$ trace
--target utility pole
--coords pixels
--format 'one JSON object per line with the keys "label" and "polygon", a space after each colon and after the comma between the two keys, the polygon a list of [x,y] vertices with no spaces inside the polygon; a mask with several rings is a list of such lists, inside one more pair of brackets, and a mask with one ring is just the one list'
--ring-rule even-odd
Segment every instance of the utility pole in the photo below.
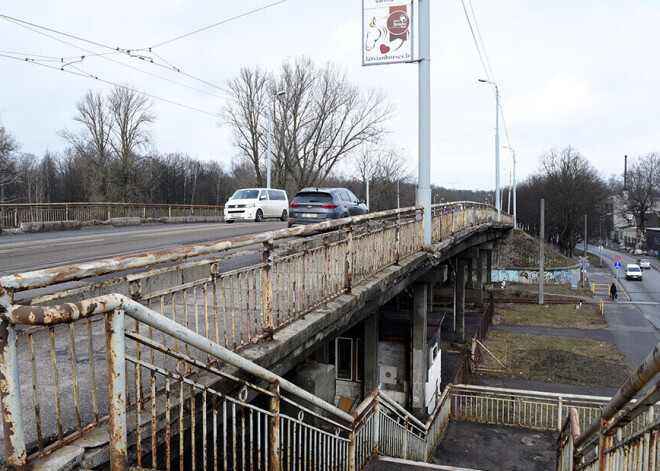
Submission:
{"label": "utility pole", "polygon": [[540,204],[540,246],[539,287],[539,305],[543,305],[544,301],[543,297],[544,269],[544,200],[542,197]]}
{"label": "utility pole", "polygon": [[399,181],[397,181],[397,209],[400,209],[400,194]]}
{"label": "utility pole", "polygon": [[588,244],[587,239],[587,216],[585,213],[584,222],[584,254],[582,270],[582,287],[583,289],[585,284],[586,270],[586,266],[588,257],[587,254],[587,248]]}
{"label": "utility pole", "polygon": [[419,0],[418,6],[419,10],[419,44],[418,111],[419,115],[418,134],[418,175],[417,204],[424,206],[423,223],[423,239],[424,245],[431,245],[431,199],[430,176],[430,105],[431,101],[430,90],[430,0]]}

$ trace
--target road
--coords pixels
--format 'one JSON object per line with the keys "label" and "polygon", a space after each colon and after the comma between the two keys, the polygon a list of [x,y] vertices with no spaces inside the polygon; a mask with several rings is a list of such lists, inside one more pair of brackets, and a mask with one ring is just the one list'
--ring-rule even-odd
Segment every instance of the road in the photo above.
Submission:
{"label": "road", "polygon": [[[620,254],[622,258],[621,262],[622,268],[618,269],[619,281],[621,285],[624,289],[625,293],[619,292],[618,301],[623,302],[629,301],[635,304],[638,310],[660,331],[660,273],[654,268],[643,271],[643,281],[625,280],[625,268],[627,264],[634,263],[640,258],[645,258],[645,256],[639,256],[604,248],[602,251],[603,266],[609,265],[614,275],[613,279],[618,271],[613,268],[615,254]],[[599,256],[598,248],[591,247],[589,251]]]}
{"label": "road", "polygon": [[5,234],[0,237],[0,276],[65,265],[144,252],[169,249],[177,247],[227,239],[243,235],[286,228],[286,222],[268,221],[259,223],[250,222],[197,224],[135,226],[122,228],[94,228],[68,232],[55,232],[17,235]]}

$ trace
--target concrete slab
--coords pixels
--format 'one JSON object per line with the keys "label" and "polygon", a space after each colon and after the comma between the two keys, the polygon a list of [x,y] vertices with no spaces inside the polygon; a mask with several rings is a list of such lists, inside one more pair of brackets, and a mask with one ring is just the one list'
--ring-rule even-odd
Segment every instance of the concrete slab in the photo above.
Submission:
{"label": "concrete slab", "polygon": [[444,437],[437,448],[430,463],[496,471],[550,471],[555,469],[556,459],[556,445],[558,436],[557,432],[538,431],[513,427],[481,424],[457,421],[450,421]]}

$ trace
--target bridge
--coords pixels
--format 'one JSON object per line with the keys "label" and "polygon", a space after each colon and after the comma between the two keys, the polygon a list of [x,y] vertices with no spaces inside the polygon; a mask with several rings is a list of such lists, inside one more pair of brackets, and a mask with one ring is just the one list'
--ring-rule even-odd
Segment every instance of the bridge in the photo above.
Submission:
{"label": "bridge", "polygon": [[[604,401],[455,385],[440,391],[437,340],[428,333],[429,287],[451,276],[455,278],[457,342],[464,341],[465,286],[472,287],[478,305],[491,270],[493,243],[513,226],[508,214],[499,223],[493,206],[463,202],[432,206],[432,245],[423,245],[423,207],[407,208],[194,246],[0,277],[0,382],[6,462],[11,469],[55,469],[57,460],[66,461],[66,469],[110,466],[114,469],[362,469],[378,453],[407,460],[428,461],[451,417],[562,431],[558,448],[563,469],[572,469],[574,462],[604,463],[606,456],[632,456],[637,449],[648,450],[648,459],[657,460],[655,417],[652,410],[657,388],[628,409],[624,407],[656,373],[660,362],[653,354],[601,413]],[[386,385],[389,371],[379,371],[379,308],[404,292],[412,299],[410,329],[410,392]],[[345,354],[347,383],[355,383],[358,406],[338,407],[327,393],[328,372],[321,367],[308,373],[305,380],[283,376],[312,354],[326,366],[334,344],[336,357]],[[361,336],[345,334],[361,325]],[[347,342],[336,343],[341,334]]]}

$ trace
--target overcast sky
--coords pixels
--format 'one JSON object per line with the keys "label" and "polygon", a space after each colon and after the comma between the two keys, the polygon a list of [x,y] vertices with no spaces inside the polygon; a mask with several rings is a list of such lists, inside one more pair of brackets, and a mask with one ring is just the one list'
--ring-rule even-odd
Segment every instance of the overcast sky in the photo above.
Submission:
{"label": "overcast sky", "polygon": [[[518,180],[536,171],[541,153],[570,145],[589,159],[604,177],[623,172],[623,155],[636,156],[660,149],[659,103],[660,73],[660,28],[656,27],[660,12],[660,1],[571,0],[472,0],[472,5],[494,78],[499,86],[510,144],[516,150]],[[379,88],[397,109],[388,140],[403,149],[415,174],[417,165],[417,64],[361,66],[361,0],[288,0],[154,49],[162,58],[183,72],[219,88],[121,54],[88,58],[72,66],[112,83],[129,83],[140,90],[214,115],[225,100],[221,87],[245,65],[277,70],[283,61],[306,54],[320,64],[331,61],[344,67],[350,80],[363,88]],[[456,188],[493,189],[495,185],[494,143],[495,99],[491,87],[477,80],[485,76],[460,0],[432,1],[431,6],[431,141],[431,182],[436,185]],[[274,0],[210,1],[156,0],[100,2],[59,0],[4,2],[0,13],[109,46],[131,49],[153,46],[195,30],[278,2]],[[66,146],[56,131],[74,126],[75,102],[89,89],[107,93],[112,85],[1,56],[0,121],[22,144],[22,151],[42,156],[45,150],[59,152]],[[214,116],[153,99],[155,149],[161,152],[185,152],[196,158],[230,163],[237,151],[231,146],[229,133]],[[96,53],[108,53],[108,49],[41,30],[48,37],[0,18],[0,54],[69,57],[88,53],[53,38],[57,38]],[[508,183],[512,163],[510,151],[501,148],[502,184]],[[121,65],[108,59],[199,89],[201,93]],[[501,146],[509,145],[501,127]]]}

